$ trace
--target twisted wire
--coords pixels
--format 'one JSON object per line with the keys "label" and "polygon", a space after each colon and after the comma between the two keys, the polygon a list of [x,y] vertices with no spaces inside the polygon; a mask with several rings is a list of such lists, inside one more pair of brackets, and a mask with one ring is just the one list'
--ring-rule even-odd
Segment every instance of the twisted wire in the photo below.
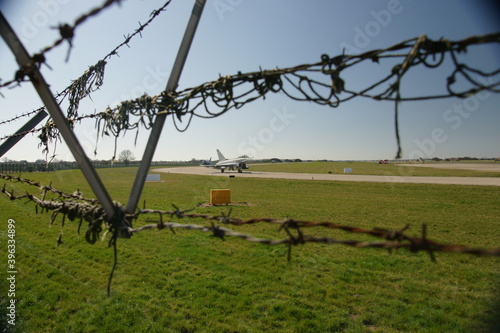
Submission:
{"label": "twisted wire", "polygon": [[102,86],[104,77],[104,70],[108,59],[118,55],[118,50],[124,46],[129,44],[136,35],[140,35],[142,38],[142,31],[162,13],[166,8],[170,4],[171,0],[169,0],[160,7],[152,12],[149,19],[143,24],[139,23],[139,27],[133,33],[126,35],[124,41],[114,48],[94,65],[89,67],[89,69],[81,76],[77,79],[72,81],[72,83],[60,93],[58,94],[63,101],[67,96],[70,103],[67,113],[67,118],[73,118],[78,116],[78,108],[80,100],[88,96]]}
{"label": "twisted wire", "polygon": [[[111,57],[118,54],[118,50],[129,43],[137,35],[142,35],[142,31],[170,4],[170,0],[159,8],[152,11],[149,18],[145,24],[139,23],[139,27],[132,33],[124,36],[124,41],[118,45],[94,65],[89,68],[81,77],[75,80],[66,88],[60,93],[56,95],[56,99],[60,97],[70,95],[74,97],[80,95],[72,90],[77,90],[91,92],[99,88],[102,83],[102,78],[99,79],[100,75],[102,76],[106,62]],[[72,47],[72,40],[76,27],[86,21],[89,17],[97,15],[103,10],[107,8],[114,3],[120,3],[122,0],[107,0],[99,7],[92,10],[88,13],[81,16],[76,20],[73,26],[66,24],[58,26],[61,37],[51,45],[46,47],[40,52],[32,56],[32,65],[41,66],[41,64],[46,64],[45,53],[46,53],[62,43],[66,39],[69,44],[69,48],[66,60],[67,61],[69,56],[69,52]],[[26,76],[29,72],[29,68],[21,68],[15,74],[12,80],[0,83],[0,88],[11,86],[15,84],[19,85],[22,82],[27,81]],[[90,78],[90,83],[83,79],[86,76],[92,78],[94,75],[101,84],[93,85]],[[88,93],[81,95],[80,99],[87,96]],[[86,88],[81,87],[88,85]],[[79,105],[76,102],[76,107]]]}
{"label": "twisted wire", "polygon": [[[436,261],[435,252],[445,252],[483,256],[500,256],[500,248],[486,249],[453,244],[444,244],[427,238],[427,226],[422,224],[422,232],[420,237],[412,237],[405,234],[409,224],[398,230],[393,230],[377,228],[369,229],[339,224],[331,222],[318,222],[299,220],[295,220],[288,218],[282,220],[271,218],[253,218],[244,220],[230,216],[232,211],[227,214],[216,215],[188,213],[193,210],[182,210],[174,205],[175,209],[170,211],[160,210],[141,209],[132,214],[126,212],[124,206],[115,202],[115,215],[111,221],[97,200],[84,198],[82,194],[78,191],[72,194],[67,194],[50,186],[44,186],[39,183],[19,176],[15,177],[0,173],[0,177],[7,181],[21,183],[40,188],[42,193],[42,199],[27,192],[21,195],[15,195],[13,190],[6,189],[6,183],[0,190],[9,200],[27,200],[35,203],[35,207],[37,214],[39,206],[43,212],[51,212],[51,225],[58,216],[62,215],[61,228],[64,228],[66,218],[71,221],[79,219],[78,230],[79,234],[84,219],[88,224],[88,228],[85,234],[85,238],[88,243],[93,244],[99,239],[103,239],[106,234],[112,234],[107,246],[113,248],[114,260],[108,280],[107,293],[110,297],[112,280],[118,263],[117,244],[118,238],[129,238],[133,235],[146,230],[157,229],[161,230],[167,228],[175,233],[174,229],[195,230],[209,233],[214,237],[224,240],[228,237],[235,237],[249,242],[272,246],[282,244],[288,246],[287,261],[291,260],[292,247],[308,243],[317,243],[333,245],[342,245],[357,248],[367,248],[384,249],[390,251],[404,248],[414,253],[419,252],[427,252],[432,261]],[[288,237],[280,239],[262,238],[249,234],[235,231],[220,225],[216,225],[214,221],[224,225],[233,225],[238,226],[259,223],[265,223],[279,225],[279,230],[284,230]],[[302,229],[311,227],[337,229],[350,233],[364,234],[383,239],[378,241],[355,240],[334,238],[325,236],[321,237],[305,235]],[[211,222],[211,226],[203,225],[168,222],[163,221],[164,215],[173,218],[203,219]],[[145,214],[159,215],[155,223],[133,228],[132,221]],[[45,196],[48,191],[59,195],[54,199],[46,200]],[[56,244],[62,244],[62,229]]]}
{"label": "twisted wire", "polygon": [[[94,65],[89,67],[80,77],[72,81],[70,85],[54,96],[61,103],[67,96],[69,103],[67,114],[68,122],[72,125],[81,120],[92,116],[78,117],[78,108],[81,100],[100,88],[103,84],[105,68],[108,60],[114,56],[118,56],[118,52],[123,46],[127,46],[137,34],[142,37],[142,33],[168,6],[172,2],[169,0],[159,8],[151,12],[150,17],[144,24],[139,23],[139,27],[132,33],[126,35],[124,41],[115,47]],[[4,135],[0,140],[5,140],[11,137],[22,136],[31,133],[41,132],[39,136],[40,140],[40,146],[44,146],[44,151],[49,152],[49,143],[58,138],[60,134],[53,121],[50,118],[45,124],[45,126],[10,135]],[[9,123],[19,119],[23,117],[32,115],[35,110],[2,122],[0,124]],[[9,82],[4,84],[0,84],[0,88],[9,85]],[[40,107],[37,111],[44,109],[46,107]],[[97,15],[96,11],[93,15]],[[17,81],[13,80],[10,83]]]}
{"label": "twisted wire", "polygon": [[[269,245],[275,245],[284,244],[289,246],[310,243],[338,244],[360,248],[372,247],[391,250],[405,248],[413,252],[426,251],[434,260],[434,252],[450,252],[483,256],[500,256],[500,248],[487,249],[473,248],[461,245],[443,244],[427,238],[427,231],[424,224],[421,237],[412,237],[405,234],[409,224],[398,230],[378,228],[369,229],[330,222],[318,222],[303,220],[264,218],[257,218],[243,219],[231,217],[231,211],[227,214],[215,215],[195,213],[190,212],[194,209],[182,210],[175,206],[173,210],[163,210],[141,209],[134,213],[126,213],[123,205],[116,203],[119,219],[124,219],[125,223],[110,222],[103,209],[95,199],[87,199],[78,191],[68,194],[58,190],[49,185],[45,186],[35,181],[5,174],[0,174],[0,178],[12,182],[20,183],[39,188],[42,193],[41,199],[27,192],[21,195],[15,195],[13,190],[9,191],[4,184],[0,191],[12,200],[21,200],[26,199],[33,202],[44,211],[53,211],[51,218],[52,223],[59,214],[71,221],[80,219],[79,230],[84,219],[90,224],[86,234],[86,240],[92,244],[98,239],[104,227],[108,227],[113,236],[110,245],[114,243],[118,234],[117,225],[126,230],[124,234],[131,235],[150,229],[178,229],[197,230],[212,233],[212,236],[222,239],[226,237],[236,237],[247,241]],[[261,238],[235,231],[219,225],[214,222],[224,225],[231,225],[238,226],[261,223],[265,223],[278,226],[278,230],[284,230],[289,237],[282,239],[275,239]],[[383,241],[371,241],[345,240],[328,237],[316,237],[304,235],[304,228],[320,228],[341,230],[348,233],[363,234],[383,239]],[[132,228],[131,221],[137,219],[143,215],[157,215],[159,219],[155,223]],[[183,219],[201,219],[211,222],[211,226],[170,222],[164,222],[164,217]],[[58,195],[50,200],[45,199],[47,191]]]}
{"label": "twisted wire", "polygon": [[22,82],[29,81],[25,77],[31,73],[33,67],[35,66],[39,68],[42,64],[46,64],[46,59],[45,54],[61,44],[65,41],[67,41],[69,46],[66,58],[66,63],[69,59],[70,52],[73,46],[72,42],[76,28],[83,23],[89,18],[98,14],[102,11],[110,6],[114,3],[120,3],[122,0],[105,0],[102,5],[93,9],[77,18],[72,26],[66,23],[54,28],[59,30],[60,37],[52,44],[43,48],[39,53],[33,55],[31,63],[29,65],[25,64],[26,65],[15,72],[14,79],[0,84],[0,88],[16,84],[18,85]]}
{"label": "twisted wire", "polygon": [[11,123],[25,117],[30,117],[35,114],[39,113],[40,111],[45,110],[45,107],[41,107],[35,110],[23,113],[19,115],[17,115],[12,118],[0,121],[0,125],[3,125]]}
{"label": "twisted wire", "polygon": [[[223,76],[216,80],[177,92],[163,92],[155,96],[144,95],[133,100],[122,101],[118,106],[94,114],[78,115],[77,111],[79,100],[98,88],[102,82],[106,58],[116,53],[116,48],[61,93],[60,96],[70,96],[70,106],[68,110],[68,120],[73,124],[92,117],[96,121],[97,139],[102,136],[112,136],[116,138],[125,131],[136,130],[136,139],[140,127],[150,130],[155,116],[159,114],[171,115],[175,126],[180,131],[186,131],[194,116],[202,118],[215,118],[234,108],[237,109],[260,98],[264,99],[270,93],[282,93],[295,101],[306,101],[336,108],[342,103],[358,97],[395,102],[395,130],[398,149],[396,155],[401,156],[401,148],[399,136],[398,103],[406,101],[411,101],[448,98],[452,97],[465,98],[481,91],[498,93],[500,82],[493,80],[500,72],[500,68],[489,72],[476,69],[458,61],[457,55],[466,51],[469,46],[500,42],[500,32],[487,35],[470,37],[454,42],[444,39],[436,41],[430,40],[425,35],[404,41],[387,48],[365,52],[359,55],[340,55],[333,57],[322,55],[320,62],[281,69],[263,70],[254,72]],[[450,55],[454,68],[446,80],[447,94],[439,94],[420,96],[402,96],[400,92],[402,78],[409,72],[412,67],[421,66],[429,68],[437,68],[443,63],[446,55]],[[399,58],[402,62],[394,66],[389,74],[358,91],[351,90],[341,75],[345,70],[366,61],[378,64],[383,60],[397,61]],[[42,145],[48,149],[49,143],[59,138],[59,134],[53,122],[49,121],[44,126],[27,132],[42,132],[39,136]],[[471,87],[458,91],[454,87],[461,76]],[[147,26],[169,3],[168,1],[163,7],[153,13]],[[185,117],[189,118],[182,129],[180,124]],[[329,82],[322,80],[315,77],[325,77]],[[486,85],[484,79],[491,80]],[[139,35],[141,28],[134,33]]]}
{"label": "twisted wire", "polygon": [[[147,129],[151,127],[154,117],[159,114],[171,115],[175,126],[180,131],[186,131],[193,117],[208,118],[215,118],[234,108],[238,109],[271,93],[282,93],[293,100],[310,102],[334,108],[345,102],[357,97],[367,98],[378,101],[395,101],[395,129],[398,148],[397,156],[401,156],[401,147],[399,139],[398,103],[406,101],[411,101],[448,98],[452,97],[465,98],[481,91],[500,92],[500,82],[494,79],[500,72],[500,68],[489,72],[476,69],[458,62],[457,53],[463,53],[470,46],[481,44],[500,42],[500,32],[488,35],[469,37],[463,40],[453,42],[446,40],[431,41],[425,35],[402,42],[385,49],[371,51],[358,55],[341,55],[333,57],[323,55],[320,62],[279,69],[263,70],[220,77],[219,79],[177,92],[163,92],[155,96],[144,95],[133,100],[123,101],[117,106],[98,113],[71,118],[72,123],[93,117],[96,121],[97,137],[107,135],[117,137],[125,131],[138,130],[141,126]],[[447,94],[436,94],[421,96],[402,96],[400,91],[402,78],[414,67],[421,66],[429,68],[436,68],[442,64],[448,53],[455,68],[446,80]],[[400,59],[401,63],[394,66],[389,74],[373,83],[368,83],[366,87],[357,91],[348,88],[348,84],[342,77],[342,72],[365,61],[378,64],[383,60],[396,61]],[[47,135],[42,136],[43,145],[47,144],[46,140],[55,139],[58,135],[52,123],[47,123],[44,130]],[[464,77],[471,87],[458,91],[454,88],[459,75]],[[482,83],[482,79],[490,79],[490,83]],[[187,117],[188,119],[181,128],[181,123]],[[437,57],[438,61],[429,60]]]}

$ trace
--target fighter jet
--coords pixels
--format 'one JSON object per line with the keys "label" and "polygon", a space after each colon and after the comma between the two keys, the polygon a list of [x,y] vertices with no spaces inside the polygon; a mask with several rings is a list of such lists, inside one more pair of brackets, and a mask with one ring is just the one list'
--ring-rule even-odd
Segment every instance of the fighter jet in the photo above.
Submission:
{"label": "fighter jet", "polygon": [[218,158],[219,158],[218,162],[214,164],[206,164],[203,166],[212,167],[222,170],[221,171],[222,174],[226,170],[233,170],[233,172],[236,167],[238,171],[238,173],[242,173],[243,168],[244,169],[249,169],[249,168],[245,162],[246,162],[252,159],[245,155],[244,155],[240,157],[232,159],[226,159],[222,153],[217,149]]}
{"label": "fighter jet", "polygon": [[212,162],[212,159],[211,156],[209,160],[203,160],[200,165],[200,166],[211,167],[215,166],[215,162]]}

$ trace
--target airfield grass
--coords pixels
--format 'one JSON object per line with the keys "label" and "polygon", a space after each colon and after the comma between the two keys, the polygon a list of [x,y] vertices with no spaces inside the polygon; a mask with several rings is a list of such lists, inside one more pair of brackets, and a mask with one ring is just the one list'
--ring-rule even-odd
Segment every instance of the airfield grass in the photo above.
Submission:
{"label": "airfield grass", "polygon": [[[77,223],[67,221],[63,229],[63,245],[55,246],[61,230],[61,217],[50,226],[50,213],[35,214],[34,204],[0,197],[1,213],[0,244],[6,247],[8,218],[16,220],[16,324],[14,332],[484,332],[493,328],[498,308],[500,262],[498,258],[442,253],[436,253],[437,262],[431,262],[427,253],[412,253],[402,250],[392,254],[376,249],[358,249],[332,245],[306,244],[293,247],[291,261],[287,262],[287,248],[283,246],[267,246],[233,238],[219,239],[199,231],[177,230],[175,234],[168,230],[148,230],[118,242],[118,264],[112,284],[111,297],[106,297],[106,286],[114,254],[105,241],[90,245],[77,232]],[[231,216],[245,218],[256,217],[291,218],[333,222],[368,228],[378,227],[398,229],[410,223],[409,235],[419,235],[422,222],[428,224],[428,238],[441,242],[488,248],[497,247],[500,233],[500,192],[497,187],[409,184],[363,183],[217,177],[161,174],[162,182],[146,182],[143,198],[147,208],[170,209],[172,203],[186,210],[207,202],[211,188],[228,188],[232,190],[232,202],[248,204],[232,207]],[[70,193],[78,189],[89,197],[93,196],[79,170],[21,175]],[[112,197],[125,204],[136,172],[136,168],[98,169]],[[230,228],[260,237],[284,238],[275,225],[257,224]],[[5,329],[7,304],[6,251],[2,251],[1,264],[0,324]],[[373,239],[332,230],[312,228],[303,231],[307,235],[325,236],[345,239]],[[199,207],[194,212],[219,214],[228,213],[229,207]],[[21,195],[26,188],[18,184],[7,183],[6,187]],[[210,224],[206,221],[183,219],[182,223]],[[150,223],[143,219],[135,222],[135,226]]]}
{"label": "airfield grass", "polygon": [[[307,173],[321,173],[344,174],[344,168],[352,168],[352,174],[367,175],[396,176],[435,176],[444,177],[448,176],[461,177],[500,177],[500,172],[471,170],[431,168],[420,167],[413,164],[400,165],[400,163],[380,164],[376,162],[341,161],[337,162],[304,162],[261,164],[250,164],[251,171],[274,172]],[[492,161],[481,161],[481,163],[495,163]],[[433,164],[433,162],[426,162],[426,164]]]}

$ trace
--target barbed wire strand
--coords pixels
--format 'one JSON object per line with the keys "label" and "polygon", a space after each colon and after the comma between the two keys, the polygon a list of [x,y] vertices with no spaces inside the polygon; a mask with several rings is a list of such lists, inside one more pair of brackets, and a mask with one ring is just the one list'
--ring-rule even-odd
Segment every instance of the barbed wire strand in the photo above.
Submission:
{"label": "barbed wire strand", "polygon": [[15,74],[13,79],[4,83],[0,84],[0,88],[13,85],[12,84],[20,85],[20,82],[29,81],[26,77],[30,71],[30,67],[35,66],[39,67],[43,64],[47,65],[50,68],[46,63],[46,59],[45,54],[56,47],[62,44],[66,40],[69,46],[65,61],[67,62],[69,59],[70,52],[73,46],[72,42],[76,28],[90,17],[97,15],[110,6],[115,2],[119,4],[123,0],[105,0],[102,5],[93,9],[77,18],[72,26],[66,23],[52,28],[59,30],[60,37],[55,42],[48,46],[43,48],[40,52],[33,55],[31,64],[26,68],[20,68]]}
{"label": "barbed wire strand", "polygon": [[43,55],[62,43],[65,39],[69,45],[66,61],[66,63],[69,59],[69,55],[72,47],[72,40],[74,36],[74,32],[79,25],[83,23],[89,18],[97,15],[110,6],[115,3],[120,4],[122,0],[105,0],[103,4],[99,7],[94,8],[88,13],[81,16],[74,21],[73,27],[68,24],[62,24],[57,27],[60,34],[60,38],[51,45],[43,49],[39,54]]}
{"label": "barbed wire strand", "polygon": [[[500,82],[493,80],[488,84],[481,83],[478,79],[471,79],[472,74],[484,79],[490,79],[500,74],[500,68],[489,72],[478,70],[457,61],[457,54],[465,51],[469,46],[490,43],[500,43],[500,32],[488,35],[470,37],[454,42],[442,39],[437,41],[430,40],[425,35],[399,43],[387,48],[367,52],[360,55],[341,55],[333,57],[323,55],[320,62],[281,69],[263,70],[220,77],[219,79],[177,92],[164,92],[154,96],[144,95],[132,100],[123,101],[117,106],[101,112],[70,118],[72,124],[90,118],[96,120],[97,137],[112,136],[116,138],[126,131],[151,128],[154,117],[159,114],[172,115],[174,126],[181,132],[188,128],[194,116],[202,118],[215,118],[234,108],[238,109],[271,93],[282,93],[293,100],[310,102],[335,108],[341,104],[357,97],[367,98],[378,101],[393,101],[395,105],[395,127],[398,150],[396,155],[401,156],[402,150],[399,135],[398,105],[402,102],[456,97],[465,98],[481,91],[500,92]],[[450,54],[455,68],[446,80],[447,94],[433,94],[421,96],[402,96],[400,92],[402,78],[409,72],[412,67],[421,66],[436,68],[443,63],[446,54]],[[401,63],[392,67],[391,73],[357,91],[347,89],[347,84],[341,77],[341,72],[366,60],[377,64],[384,60],[394,60],[402,59]],[[59,135],[53,123],[49,121],[40,131],[41,144],[46,146]],[[453,87],[457,82],[457,75],[464,76],[471,87],[456,92]],[[317,75],[328,78],[329,82],[323,82],[316,78]],[[183,128],[179,127],[185,117],[189,117]],[[428,59],[440,57],[435,64]]]}
{"label": "barbed wire strand", "polygon": [[[176,229],[197,230],[210,233],[215,237],[225,240],[225,237],[235,237],[250,242],[268,245],[278,245],[283,244],[288,246],[287,260],[291,261],[291,252],[292,246],[309,243],[335,244],[348,246],[356,248],[372,248],[389,250],[405,248],[414,253],[423,251],[428,253],[432,261],[436,261],[434,252],[446,252],[484,256],[500,256],[500,248],[487,249],[473,248],[462,245],[443,244],[427,238],[427,226],[422,224],[422,235],[418,237],[412,237],[405,234],[409,224],[398,230],[392,230],[379,228],[369,229],[339,224],[331,222],[318,222],[290,219],[260,218],[242,219],[231,217],[231,211],[227,214],[217,215],[190,213],[193,209],[182,210],[174,205],[174,210],[162,210],[140,209],[135,214],[127,214],[122,204],[115,203],[117,211],[121,213],[115,214],[118,220],[108,221],[106,213],[96,200],[84,198],[79,191],[72,194],[67,194],[50,186],[44,186],[32,180],[0,173],[0,178],[11,182],[24,184],[41,189],[42,199],[27,192],[21,195],[15,195],[13,190],[7,190],[5,182],[0,191],[11,200],[27,200],[35,203],[36,213],[39,207],[46,212],[52,211],[51,222],[52,224],[60,213],[63,217],[61,224],[63,228],[66,218],[72,221],[79,219],[78,232],[79,234],[83,220],[88,221],[88,228],[85,234],[85,238],[88,243],[93,244],[98,240],[105,227],[111,235],[108,245],[113,247],[114,261],[108,281],[108,296],[110,295],[111,283],[118,261],[117,243],[120,233],[128,235],[126,238],[145,230],[157,229],[161,230],[167,228],[172,231]],[[215,224],[214,221],[224,225],[232,225],[237,226],[260,223],[279,225],[278,231],[284,230],[289,237],[281,239],[260,238],[252,235],[235,231]],[[321,228],[336,229],[351,233],[368,235],[383,239],[383,241],[347,240],[329,237],[304,236],[303,229],[312,227]],[[211,226],[170,222],[163,222],[163,216],[174,218],[203,219],[211,222]],[[159,215],[155,223],[133,228],[130,221],[147,214]],[[48,191],[58,196],[49,200],[45,198]],[[62,244],[62,231],[56,243]]]}
{"label": "barbed wire strand", "polygon": [[0,125],[3,125],[11,123],[25,117],[30,117],[35,114],[39,113],[40,111],[45,110],[45,107],[40,107],[38,109],[23,113],[19,115],[17,115],[12,118],[0,121]]}
{"label": "barbed wire strand", "polygon": [[[133,33],[125,35],[125,40],[116,46],[94,65],[89,67],[80,77],[72,81],[72,83],[62,91],[54,96],[61,103],[67,95],[69,97],[70,105],[68,111],[68,117],[70,118],[76,116],[79,103],[81,99],[88,96],[102,86],[104,75],[104,69],[107,62],[112,56],[118,56],[118,50],[124,46],[129,44],[136,35],[140,35],[142,38],[142,33],[146,27],[148,27],[167,7],[172,2],[169,0],[157,9],[152,11],[148,20],[143,24],[139,23],[139,27]],[[16,82],[16,79],[0,85],[0,88]],[[0,125],[14,120],[21,117],[16,117],[7,121],[3,121]],[[106,2],[103,6],[108,6],[112,3]],[[98,15],[94,10],[92,15]],[[30,114],[28,114],[20,116],[22,117],[27,116]],[[21,75],[19,72],[17,75]]]}
{"label": "barbed wire strand", "polygon": [[112,56],[118,56],[118,50],[124,46],[129,44],[135,36],[139,35],[142,37],[143,30],[163,12],[171,2],[170,0],[157,9],[152,11],[149,19],[143,24],[139,23],[139,27],[133,33],[126,35],[124,41],[114,48],[94,65],[90,66],[88,70],[60,93],[61,101],[67,96],[70,103],[67,113],[68,118],[72,118],[78,116],[78,108],[80,100],[88,96],[102,86],[104,77],[104,69],[107,62]]}
{"label": "barbed wire strand", "polygon": [[[72,81],[72,83],[62,91],[54,96],[61,103],[67,96],[69,101],[69,106],[67,110],[67,116],[72,127],[75,121],[70,118],[77,117],[79,104],[82,99],[89,96],[93,92],[99,89],[103,84],[105,67],[109,59],[113,56],[118,56],[118,50],[124,46],[129,44],[135,36],[140,35],[142,38],[142,33],[167,7],[172,2],[169,0],[157,9],[152,11],[148,20],[143,24],[139,23],[139,27],[132,33],[125,36],[125,40],[114,48],[94,65],[89,67],[80,77]],[[40,134],[41,140],[39,145],[48,157],[49,152],[48,137],[43,129],[37,128],[19,133],[2,136],[0,140],[5,140],[11,137],[22,136],[30,133],[43,132]],[[52,130],[47,132],[52,137],[60,135],[53,121],[50,118],[45,125],[48,128],[52,128]],[[24,114],[2,122],[0,124],[8,123],[26,116],[29,116],[35,111]],[[55,146],[54,153],[51,159],[55,158]],[[45,107],[41,107],[37,110],[45,109]],[[57,140],[49,140],[52,142],[57,142]],[[1,87],[9,84],[0,85]],[[17,81],[13,80],[11,83]]]}
{"label": "barbed wire strand", "polygon": [[[500,69],[488,72],[478,70],[458,62],[456,54],[464,52],[468,46],[500,42],[500,33],[481,36],[474,36],[455,42],[442,39],[438,41],[429,40],[425,35],[399,43],[388,48],[366,52],[360,55],[341,55],[331,58],[326,55],[321,56],[321,62],[282,69],[267,70],[227,76],[178,92],[168,93],[164,92],[155,96],[144,95],[134,100],[123,101],[115,108],[108,108],[102,112],[77,117],[74,111],[74,118],[69,117],[71,123],[80,122],[84,119],[95,118],[98,131],[97,137],[111,135],[117,138],[123,131],[138,130],[140,125],[149,130],[155,115],[165,113],[175,115],[173,119],[175,127],[180,131],[186,131],[193,116],[204,118],[213,118],[221,115],[233,108],[240,108],[244,105],[261,98],[265,98],[266,94],[282,92],[291,99],[299,101],[308,101],[336,108],[342,103],[357,97],[361,97],[395,102],[395,129],[398,148],[397,156],[401,155],[401,146],[399,138],[398,102],[455,97],[463,98],[484,90],[497,93],[500,83],[496,82],[486,85],[471,78],[470,73],[486,79],[500,74]],[[442,64],[447,53],[451,54],[455,68],[446,81],[446,87],[448,94],[402,97],[399,90],[401,80],[411,67],[421,65],[431,68],[435,68]],[[402,64],[393,67],[390,74],[358,92],[346,89],[346,84],[340,76],[341,71],[367,60],[377,63],[382,59],[399,59],[404,59]],[[65,95],[72,91],[89,91],[96,88],[91,83],[100,81],[91,75],[99,72],[104,61],[100,61],[92,69],[73,85],[66,90]],[[47,148],[49,143],[59,135],[54,123],[50,121],[43,127],[32,130],[43,132],[39,136],[42,144]],[[452,87],[460,73],[473,87],[462,91],[454,91]],[[328,84],[304,75],[308,73],[325,75],[331,79]],[[190,117],[186,126],[183,130],[177,124],[186,115]],[[378,93],[368,93],[386,83],[388,88]],[[439,56],[439,61],[432,63],[427,58]],[[237,95],[235,90],[251,85]],[[325,96],[318,92],[321,88],[329,93]],[[407,54],[395,53],[406,49],[410,50]],[[340,98],[340,93],[347,93],[347,97]],[[91,85],[83,88],[90,79]],[[201,107],[205,114],[196,111]],[[289,84],[288,90],[284,86],[285,82]],[[299,94],[292,94],[291,89]]]}

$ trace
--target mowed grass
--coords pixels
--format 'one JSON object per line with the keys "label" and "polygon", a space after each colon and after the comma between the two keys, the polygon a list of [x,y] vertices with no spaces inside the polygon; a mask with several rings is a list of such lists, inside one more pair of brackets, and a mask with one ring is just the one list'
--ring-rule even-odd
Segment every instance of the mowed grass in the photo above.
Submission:
{"label": "mowed grass", "polygon": [[[168,230],[148,230],[118,242],[118,266],[113,280],[111,297],[106,297],[106,285],[113,261],[113,252],[104,241],[90,246],[77,231],[77,223],[67,221],[63,230],[64,245],[55,247],[61,230],[61,217],[50,226],[50,213],[35,214],[34,204],[23,201],[11,201],[1,194],[0,198],[2,227],[0,233],[1,244],[6,247],[8,218],[16,220],[17,309],[16,328],[18,332],[480,332],[491,330],[498,315],[500,259],[457,254],[436,253],[437,262],[433,264],[426,253],[412,253],[402,250],[391,255],[382,250],[352,248],[332,245],[306,244],[292,248],[292,261],[287,263],[287,248],[283,246],[267,246],[227,237],[224,241],[199,231],[177,230],[175,234]],[[249,205],[232,207],[231,216],[245,218],[256,217],[291,218],[333,222],[368,228],[378,227],[398,229],[410,223],[409,235],[419,235],[422,223],[428,224],[428,237],[441,242],[488,248],[498,247],[500,232],[500,192],[497,187],[309,181],[217,177],[161,174],[162,182],[146,182],[143,198],[148,208],[170,209],[172,203],[186,210],[208,201],[210,188],[228,188],[232,190],[232,201]],[[22,175],[70,193],[78,189],[88,196],[93,196],[78,169],[51,173],[35,173]],[[125,203],[137,169],[98,169],[114,200]],[[260,237],[283,238],[287,236],[274,225],[258,224],[230,228]],[[7,302],[6,283],[6,251],[2,251],[0,304],[3,328]],[[304,234],[349,239],[373,239],[327,229],[305,229]],[[193,211],[202,213],[227,214],[230,207],[198,207]],[[6,187],[21,195],[27,188],[7,182]],[[207,221],[183,219],[179,222],[209,225]],[[136,227],[155,219],[154,215],[135,222]]]}
{"label": "mowed grass", "polygon": [[[500,172],[471,170],[454,169],[451,167],[447,169],[424,167],[420,167],[415,164],[400,165],[404,163],[379,164],[375,162],[340,161],[342,162],[302,162],[259,164],[250,164],[251,171],[278,172],[303,173],[321,173],[344,174],[344,168],[352,168],[352,174],[365,175],[400,176],[435,176],[474,177],[500,177]],[[493,161],[483,162],[481,163],[494,163]]]}

